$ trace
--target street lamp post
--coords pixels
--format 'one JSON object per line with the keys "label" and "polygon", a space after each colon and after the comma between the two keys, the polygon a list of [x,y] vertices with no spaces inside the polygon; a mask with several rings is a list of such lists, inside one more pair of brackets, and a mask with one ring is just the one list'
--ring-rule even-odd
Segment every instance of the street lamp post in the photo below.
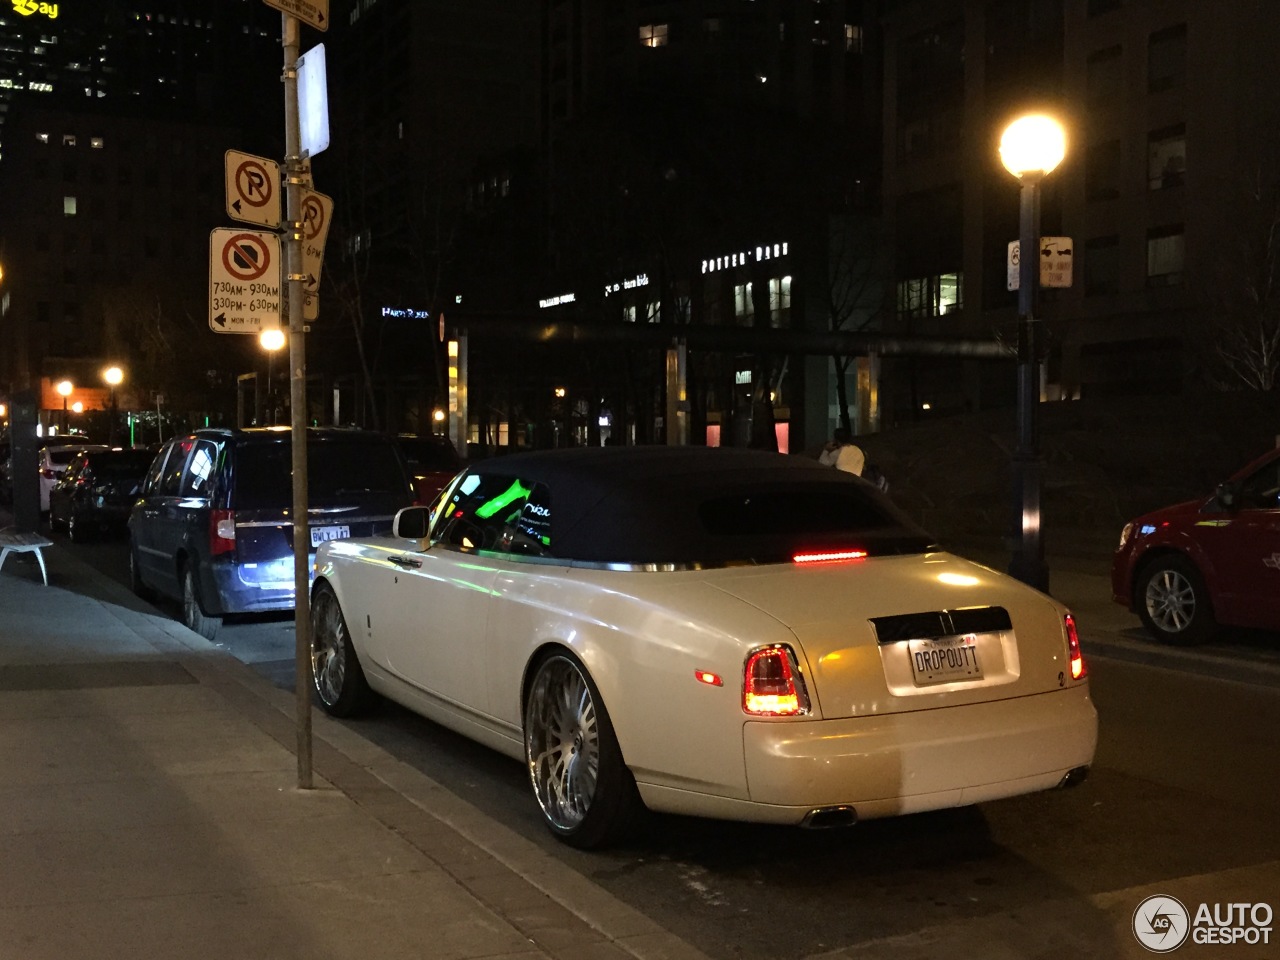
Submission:
{"label": "street lamp post", "polygon": [[103,370],[102,374],[104,381],[108,384],[110,391],[109,432],[108,445],[115,446],[117,428],[117,399],[116,388],[122,383],[124,376],[123,370],[118,366],[113,365]]}
{"label": "street lamp post", "polygon": [[69,432],[68,403],[69,395],[74,391],[74,385],[70,380],[64,379],[57,383],[55,387],[56,392],[62,397],[62,417],[61,430],[64,435]]}
{"label": "street lamp post", "polygon": [[1060,123],[1045,115],[1026,115],[1016,120],[1005,129],[1000,145],[1000,157],[1005,168],[1020,180],[1018,375],[1018,435],[1014,461],[1014,496],[1018,536],[1008,571],[1019,580],[1047,593],[1050,584],[1045,560],[1041,526],[1042,467],[1039,442],[1038,408],[1040,399],[1041,336],[1038,312],[1040,224],[1040,186],[1043,178],[1059,165],[1065,154],[1065,134]]}
{"label": "street lamp post", "polygon": [[259,344],[267,352],[267,417],[268,425],[274,426],[274,404],[272,378],[272,361],[274,354],[282,348],[286,341],[285,335],[282,329],[277,327],[272,327],[262,331],[259,337]]}

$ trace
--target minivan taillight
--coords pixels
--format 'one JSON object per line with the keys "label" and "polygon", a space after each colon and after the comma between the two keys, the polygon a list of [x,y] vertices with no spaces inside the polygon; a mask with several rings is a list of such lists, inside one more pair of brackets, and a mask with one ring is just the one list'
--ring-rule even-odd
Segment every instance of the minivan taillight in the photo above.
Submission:
{"label": "minivan taillight", "polygon": [[800,674],[792,650],[784,645],[775,645],[752,652],[747,658],[744,669],[743,708],[746,713],[758,716],[791,716],[807,714],[809,710],[809,699],[803,678]]}
{"label": "minivan taillight", "polygon": [[228,510],[212,510],[210,514],[209,529],[209,544],[210,554],[214,556],[233,551],[235,547],[235,522],[234,511]]}
{"label": "minivan taillight", "polygon": [[1066,614],[1064,620],[1065,627],[1068,643],[1069,661],[1072,680],[1082,679],[1087,676],[1087,666],[1083,657],[1074,618],[1071,614]]}

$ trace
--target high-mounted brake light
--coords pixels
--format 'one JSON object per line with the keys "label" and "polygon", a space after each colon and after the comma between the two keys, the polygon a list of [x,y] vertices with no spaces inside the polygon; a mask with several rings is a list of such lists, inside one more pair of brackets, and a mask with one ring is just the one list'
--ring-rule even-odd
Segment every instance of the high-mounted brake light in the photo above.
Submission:
{"label": "high-mounted brake light", "polygon": [[1087,666],[1083,657],[1074,618],[1071,614],[1066,614],[1064,620],[1068,643],[1069,657],[1072,680],[1078,680],[1087,676]]}
{"label": "high-mounted brake light", "polygon": [[797,669],[792,651],[783,644],[759,649],[748,656],[744,667],[743,709],[749,714],[760,716],[790,716],[808,714],[809,700],[803,678]]}
{"label": "high-mounted brake light", "polygon": [[793,563],[806,563],[863,559],[869,554],[864,550],[849,550],[845,551],[837,551],[802,553],[798,553],[792,556]]}
{"label": "high-mounted brake light", "polygon": [[209,527],[209,547],[211,555],[217,555],[233,551],[236,545],[235,536],[235,518],[234,511],[228,510],[212,510],[210,514]]}

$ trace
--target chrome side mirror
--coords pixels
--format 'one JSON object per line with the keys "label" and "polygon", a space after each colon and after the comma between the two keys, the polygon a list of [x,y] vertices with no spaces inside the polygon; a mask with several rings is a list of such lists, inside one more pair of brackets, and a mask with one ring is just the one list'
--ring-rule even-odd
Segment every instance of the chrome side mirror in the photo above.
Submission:
{"label": "chrome side mirror", "polygon": [[392,530],[395,537],[420,541],[425,541],[429,533],[430,517],[430,508],[419,506],[411,506],[400,509],[394,517]]}

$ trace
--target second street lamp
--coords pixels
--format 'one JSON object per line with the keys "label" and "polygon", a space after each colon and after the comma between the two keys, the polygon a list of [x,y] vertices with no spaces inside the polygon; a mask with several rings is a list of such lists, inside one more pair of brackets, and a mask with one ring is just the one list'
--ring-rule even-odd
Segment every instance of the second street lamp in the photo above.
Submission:
{"label": "second street lamp", "polygon": [[67,434],[69,430],[68,407],[68,398],[75,388],[70,380],[64,379],[56,384],[55,389],[58,394],[62,397],[62,417],[61,430],[63,434]]}
{"label": "second street lamp", "polygon": [[116,388],[123,382],[124,376],[123,370],[119,366],[113,365],[104,369],[102,373],[103,379],[108,385],[110,390],[109,433],[108,443],[111,447],[115,445],[117,429],[117,401]]}
{"label": "second street lamp", "polygon": [[1041,338],[1038,315],[1040,224],[1040,184],[1044,177],[1055,169],[1065,156],[1065,135],[1062,125],[1051,117],[1036,114],[1019,117],[1006,128],[1000,142],[1000,159],[1007,170],[1021,181],[1020,197],[1018,331],[1018,437],[1014,460],[1014,496],[1018,537],[1008,570],[1016,579],[1047,592],[1049,587],[1048,569],[1045,562],[1041,525],[1041,462],[1039,442],[1038,406],[1040,401]]}
{"label": "second street lamp", "polygon": [[285,345],[286,339],[283,329],[276,327],[272,327],[262,331],[259,337],[259,343],[267,355],[267,425],[275,426],[275,409],[274,407],[272,359],[275,353]]}

